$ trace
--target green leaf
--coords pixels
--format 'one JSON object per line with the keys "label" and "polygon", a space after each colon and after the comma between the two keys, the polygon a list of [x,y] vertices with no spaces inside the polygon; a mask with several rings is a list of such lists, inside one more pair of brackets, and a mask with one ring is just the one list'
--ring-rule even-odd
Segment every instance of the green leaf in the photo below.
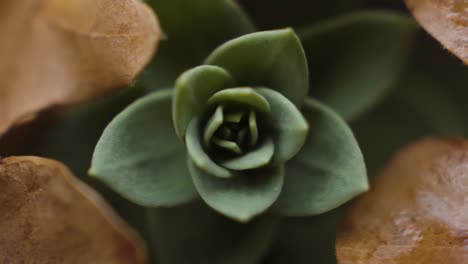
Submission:
{"label": "green leaf", "polygon": [[152,230],[151,234],[154,246],[149,250],[158,252],[158,264],[164,264],[257,264],[267,252],[272,242],[279,224],[278,218],[263,216],[246,224],[242,224],[228,219],[218,214],[202,202],[194,202],[180,207],[151,209],[148,210],[148,225]]}
{"label": "green leaf", "polygon": [[212,139],[213,143],[220,147],[232,152],[236,154],[242,154],[242,150],[239,145],[235,142],[230,141],[228,140],[220,139],[215,137],[215,138]]}
{"label": "green leaf", "polygon": [[292,29],[284,29],[279,30],[259,32],[243,36],[228,42],[216,49],[206,60],[206,64],[217,65],[227,70],[236,79],[237,85],[261,86],[268,87],[281,93],[296,105],[300,106],[308,92],[309,83],[308,74],[307,61],[300,41]]}
{"label": "green leaf", "polygon": [[407,64],[408,56],[417,28],[416,23],[409,17],[386,11],[367,11],[344,16],[320,24],[314,25],[300,32],[301,39],[307,54],[311,71],[312,95],[333,108],[347,120],[355,118],[379,102],[393,86],[403,72]]}
{"label": "green leaf", "polygon": [[177,134],[182,141],[184,141],[185,131],[193,117],[199,115],[206,107],[207,101],[212,95],[221,90],[232,86],[234,82],[230,74],[223,69],[215,66],[208,66],[204,65],[192,69],[184,73],[177,79],[175,87],[175,93],[172,108],[174,124]]}
{"label": "green leaf", "polygon": [[365,163],[357,142],[348,126],[333,110],[313,99],[307,99],[303,109],[303,113],[312,126],[308,136],[307,141],[298,155],[287,163],[284,188],[279,198],[272,209],[282,214],[290,216],[306,216],[320,214],[334,209],[369,189]]}
{"label": "green leaf", "polygon": [[189,169],[196,187],[204,201],[215,210],[228,217],[240,222],[248,222],[254,217],[260,214],[269,208],[277,198],[282,188],[284,177],[284,166],[260,169],[251,171],[245,171],[241,174],[229,179],[225,179],[217,178],[207,174],[196,166],[190,159],[189,162]]}
{"label": "green leaf", "polygon": [[243,118],[245,115],[245,111],[233,111],[235,112],[230,112],[226,114],[226,122],[236,123],[240,123]]}
{"label": "green leaf", "polygon": [[142,207],[138,206],[122,197],[96,179],[88,176],[88,172],[90,164],[90,160],[97,142],[102,134],[102,132],[113,118],[135,100],[144,95],[143,89],[137,84],[137,86],[128,87],[114,94],[62,109],[53,115],[44,115],[45,119],[41,118],[37,120],[40,125],[28,131],[28,135],[23,138],[24,149],[15,148],[16,155],[22,153],[30,155],[53,158],[66,164],[73,172],[77,176],[91,186],[100,193],[125,220],[129,224],[138,231],[144,238],[147,235],[145,219],[140,214],[145,212]]}
{"label": "green leaf", "polygon": [[222,106],[218,106],[215,111],[215,113],[211,116],[206,125],[204,131],[203,136],[204,146],[205,148],[209,147],[211,141],[213,136],[223,123],[224,121],[223,107]]}
{"label": "green leaf", "polygon": [[253,147],[257,144],[259,138],[259,134],[257,122],[256,114],[254,111],[250,111],[249,113],[249,117],[248,124],[249,124],[250,146]]}
{"label": "green leaf", "polygon": [[258,147],[246,153],[239,157],[234,158],[227,160],[223,160],[219,162],[222,166],[231,170],[237,170],[239,171],[255,169],[264,166],[268,165],[272,158],[274,153],[274,143],[272,139],[268,138],[261,143]]}
{"label": "green leaf", "polygon": [[25,154],[51,158],[59,160],[64,163],[81,179],[94,186],[97,181],[89,177],[87,173],[89,168],[90,158],[92,155],[97,142],[108,123],[119,113],[135,100],[145,94],[139,85],[135,87],[129,87],[115,94],[63,109],[53,116],[47,116],[46,120],[38,120],[41,122],[39,128],[32,130],[33,134],[24,138],[25,149],[18,150]]}
{"label": "green leaf", "polygon": [[108,185],[117,192],[128,199],[140,205],[147,206],[174,206],[191,200],[198,197],[186,166],[180,166],[187,160],[183,144],[178,141],[173,128],[171,116],[171,104],[172,90],[164,90],[142,98],[131,105],[115,118],[104,131],[96,147],[93,157],[90,174]]}
{"label": "green leaf", "polygon": [[197,117],[191,121],[187,130],[186,139],[186,144],[190,159],[200,168],[204,171],[212,176],[223,178],[229,178],[233,176],[232,172],[220,166],[211,159],[205,151],[202,145],[200,132],[201,128],[200,119]]}
{"label": "green leaf", "polygon": [[295,105],[279,93],[267,88],[258,88],[257,91],[265,97],[270,103],[272,111],[270,115],[268,115],[266,123],[270,126],[271,132],[273,136],[275,148],[275,152],[271,163],[277,164],[286,162],[296,155],[306,141],[309,126],[306,119],[302,115]]}
{"label": "green leaf", "polygon": [[235,0],[204,0],[200,1],[186,0],[146,0],[157,13],[162,28],[166,36],[166,40],[160,43],[158,54],[144,73],[142,79],[148,89],[159,89],[163,87],[173,86],[174,81],[180,73],[201,64],[208,54],[217,47],[227,41],[246,34],[254,32],[255,28],[250,19],[238,5]]}
{"label": "green leaf", "polygon": [[253,88],[247,87],[237,87],[235,88],[231,88],[222,90],[213,95],[208,101],[209,105],[214,105],[224,103],[237,103],[245,105],[245,106],[254,108],[256,110],[266,113],[270,113],[270,106],[267,100],[263,96],[256,92]]}
{"label": "green leaf", "polygon": [[[410,68],[385,100],[370,112],[353,122],[352,127],[363,151],[370,176],[375,176],[389,160],[395,152],[403,146],[423,137],[431,136],[444,137],[468,137],[468,125],[466,121],[468,90],[468,80],[467,67],[460,62],[431,37],[421,31],[412,56],[413,60]],[[382,136],[378,135],[385,135],[385,144],[382,144]]]}

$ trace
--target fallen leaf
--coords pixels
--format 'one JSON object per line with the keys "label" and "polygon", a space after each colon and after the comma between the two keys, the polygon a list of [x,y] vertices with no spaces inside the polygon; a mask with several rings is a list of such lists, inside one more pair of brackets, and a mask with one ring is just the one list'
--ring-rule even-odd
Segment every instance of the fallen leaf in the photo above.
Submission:
{"label": "fallen leaf", "polygon": [[140,264],[147,263],[146,249],[136,235],[113,212],[97,194],[73,176],[65,166],[56,161],[34,157],[13,157],[0,160],[0,263],[18,264],[25,263],[46,264],[82,264],[86,263],[99,264]]}
{"label": "fallen leaf", "polygon": [[102,95],[129,84],[150,60],[154,53],[161,34],[156,16],[148,6],[137,0],[1,0],[0,6],[0,134],[13,125],[31,119],[40,110],[52,105],[75,103],[97,96]]}
{"label": "fallen leaf", "polygon": [[464,63],[468,65],[468,0],[405,0],[406,4],[417,20],[430,34],[440,42],[449,50],[463,61]]}
{"label": "fallen leaf", "polygon": [[468,141],[460,139],[426,139],[407,147],[400,152],[376,180],[371,191],[354,202],[347,211],[337,231],[336,253],[340,264],[381,264],[414,264],[418,263],[431,264],[455,264],[468,263]]}

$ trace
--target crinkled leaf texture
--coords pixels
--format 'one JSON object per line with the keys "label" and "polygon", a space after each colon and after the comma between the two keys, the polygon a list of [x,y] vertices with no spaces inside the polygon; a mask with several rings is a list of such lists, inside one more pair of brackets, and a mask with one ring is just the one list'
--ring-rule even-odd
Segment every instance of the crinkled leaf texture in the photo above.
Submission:
{"label": "crinkled leaf texture", "polygon": [[155,51],[157,43],[161,35],[155,15],[148,6],[136,0],[76,0],[72,1],[52,0],[26,0],[24,1],[1,1],[0,6],[0,58],[0,134],[15,123],[19,123],[33,116],[39,111],[51,105],[74,103],[107,93],[128,85],[150,60]]}
{"label": "crinkled leaf texture", "polygon": [[188,0],[146,0],[156,11],[159,17],[162,27],[167,38],[161,43],[160,52],[148,69],[143,75],[143,82],[148,89],[159,89],[173,85],[176,78],[184,71],[201,64],[208,54],[213,50],[227,41],[235,38],[255,31],[255,27],[250,19],[238,5],[235,0],[204,0],[200,1]]}
{"label": "crinkled leaf texture", "polygon": [[295,216],[307,216],[320,214],[334,209],[360,194],[368,190],[368,183],[366,169],[363,157],[357,142],[351,130],[337,113],[316,100],[308,98],[301,110],[311,126],[306,143],[296,157],[287,163],[285,181],[282,192],[278,200],[274,205],[273,210],[284,215]]}
{"label": "crinkled leaf texture", "polygon": [[64,165],[56,161],[35,157],[11,157],[0,160],[0,263],[63,263],[78,264],[87,263],[144,264],[148,263],[146,249],[134,232],[128,228],[99,195],[74,177]]}
{"label": "crinkled leaf texture", "polygon": [[468,65],[468,2],[465,0],[405,0],[408,7],[422,27],[426,30],[449,50],[464,62],[464,64]]}
{"label": "crinkled leaf texture", "polygon": [[370,192],[355,201],[348,209],[337,232],[337,256],[340,263],[352,264],[363,263],[398,263],[453,264],[468,263],[467,249],[468,209],[467,197],[468,183],[468,141],[461,139],[442,139],[428,138],[412,144],[400,151],[376,179]]}
{"label": "crinkled leaf texture", "polygon": [[415,23],[408,17],[396,13],[385,11],[367,11],[346,15],[318,24],[305,28],[299,32],[302,42],[306,51],[311,73],[311,94],[337,111],[347,120],[354,119],[379,102],[395,84],[405,68],[417,27]]}
{"label": "crinkled leaf texture", "polygon": [[279,224],[279,219],[271,216],[262,216],[248,223],[239,223],[221,216],[202,202],[198,201],[177,207],[169,208],[148,209],[148,225],[150,229],[152,243],[155,247],[154,250],[158,252],[157,261],[162,264],[205,264],[209,263],[224,264],[257,264],[268,251],[275,235]]}
{"label": "crinkled leaf texture", "polygon": [[172,206],[189,201],[197,197],[197,193],[194,187],[186,165],[186,152],[182,143],[178,140],[173,127],[171,111],[173,90],[162,90],[142,98],[131,105],[115,118],[105,130],[95,149],[90,174],[104,182],[126,198],[138,204],[146,206]]}

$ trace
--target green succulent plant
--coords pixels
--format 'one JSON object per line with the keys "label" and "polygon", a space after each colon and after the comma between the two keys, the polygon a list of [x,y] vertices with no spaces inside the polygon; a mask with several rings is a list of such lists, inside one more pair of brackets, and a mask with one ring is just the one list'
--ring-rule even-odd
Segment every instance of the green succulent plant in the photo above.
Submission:
{"label": "green succulent plant", "polygon": [[299,39],[291,28],[253,33],[231,40],[214,50],[205,60],[205,64],[186,71],[177,78],[174,89],[158,91],[135,102],[114,119],[105,130],[95,150],[90,174],[102,180],[123,196],[138,204],[151,207],[179,205],[200,196],[209,206],[226,216],[244,223],[269,209],[280,214],[302,216],[319,214],[335,208],[368,189],[367,175],[363,158],[353,134],[341,117],[331,109],[318,101],[308,97],[309,82],[306,56]]}
{"label": "green succulent plant", "polygon": [[[396,132],[418,125],[414,120],[402,123],[379,112],[398,107],[386,98],[394,98],[396,84],[403,74],[409,75],[405,67],[417,27],[411,19],[396,12],[372,10],[358,11],[317,21],[317,16],[297,16],[296,11],[286,15],[278,2],[264,9],[255,9],[255,20],[264,29],[302,25],[293,29],[260,31],[234,0],[148,0],[158,15],[167,40],[163,42],[157,55],[134,86],[121,93],[65,112],[35,140],[33,154],[61,159],[75,172],[103,192],[117,210],[146,238],[156,263],[208,263],[257,264],[267,255],[272,255],[266,263],[334,263],[334,229],[341,208],[333,209],[365,189],[367,184],[362,156],[352,133],[346,123],[351,123],[361,146],[364,142],[366,160],[380,159],[383,148],[394,148],[405,143]],[[302,146],[298,137],[287,137],[299,151],[282,162],[267,160],[273,144],[273,155],[281,153],[277,137],[286,133],[273,133],[272,124],[289,127],[290,120],[272,123],[268,117],[278,117],[276,104],[266,93],[278,95],[298,120],[305,120],[308,129]],[[201,146],[204,154],[231,177],[220,178],[191,160],[202,156],[190,154],[186,138],[191,134]],[[308,9],[320,10],[321,2],[296,0],[293,7],[309,14]],[[249,166],[255,161],[266,165],[256,169],[230,169],[223,164],[244,159],[235,166]],[[248,115],[255,115],[258,131],[258,144],[249,145],[256,132],[250,128]],[[398,97],[414,103],[419,97],[407,97],[408,86],[404,82]],[[100,135],[91,170],[96,177],[85,177],[91,155]],[[226,103],[234,92],[249,103]],[[224,122],[213,132],[217,117],[210,118],[217,112],[222,114]],[[102,181],[127,199],[122,199],[99,184],[95,179]],[[398,113],[412,119],[414,109],[400,108]],[[199,120],[200,130],[190,133],[188,128]],[[266,0],[243,1],[247,7]],[[181,117],[175,118],[175,109],[188,112]],[[263,159],[245,159],[252,152]],[[273,174],[280,167],[284,167],[284,174]],[[210,98],[219,92],[224,100]],[[425,131],[415,127],[415,134],[421,135]],[[243,43],[250,46],[234,52]],[[176,101],[183,102],[182,107],[174,108]],[[204,143],[205,131],[212,136]],[[240,119],[237,126],[227,121]],[[200,92],[211,90],[210,97]],[[280,20],[271,14],[283,14]],[[197,72],[207,75],[195,78]],[[294,17],[301,21],[290,24]],[[270,13],[270,7],[280,9]],[[198,101],[199,96],[205,99],[204,103]],[[371,163],[370,168],[381,166]],[[250,96],[240,96],[242,91]],[[184,129],[176,128],[180,123]]]}

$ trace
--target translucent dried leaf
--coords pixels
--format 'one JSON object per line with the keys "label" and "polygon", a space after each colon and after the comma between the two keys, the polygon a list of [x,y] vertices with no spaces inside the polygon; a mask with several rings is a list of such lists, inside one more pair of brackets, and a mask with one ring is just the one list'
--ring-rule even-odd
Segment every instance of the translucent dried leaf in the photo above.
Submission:
{"label": "translucent dried leaf", "polygon": [[38,111],[50,105],[76,102],[107,93],[130,83],[149,61],[155,50],[160,34],[158,23],[154,14],[149,7],[137,0],[25,0],[19,1],[8,0],[0,2],[0,134],[10,126],[28,119]]}
{"label": "translucent dried leaf", "polygon": [[337,233],[337,256],[341,264],[375,263],[390,264],[410,264],[414,263],[435,264],[453,264],[468,263],[468,142],[460,139],[427,139],[409,146],[400,152],[377,179],[371,191],[358,200],[349,208]]}
{"label": "translucent dried leaf", "polygon": [[0,263],[28,263],[32,260],[38,264],[53,264],[57,263],[78,264],[86,263],[105,264],[139,264],[147,263],[146,250],[134,233],[117,217],[97,194],[74,177],[66,167],[56,161],[33,157],[13,157],[0,160]]}
{"label": "translucent dried leaf", "polygon": [[418,22],[435,38],[445,46],[449,50],[463,61],[463,62],[468,65],[468,0],[405,0],[406,4],[413,14]]}

